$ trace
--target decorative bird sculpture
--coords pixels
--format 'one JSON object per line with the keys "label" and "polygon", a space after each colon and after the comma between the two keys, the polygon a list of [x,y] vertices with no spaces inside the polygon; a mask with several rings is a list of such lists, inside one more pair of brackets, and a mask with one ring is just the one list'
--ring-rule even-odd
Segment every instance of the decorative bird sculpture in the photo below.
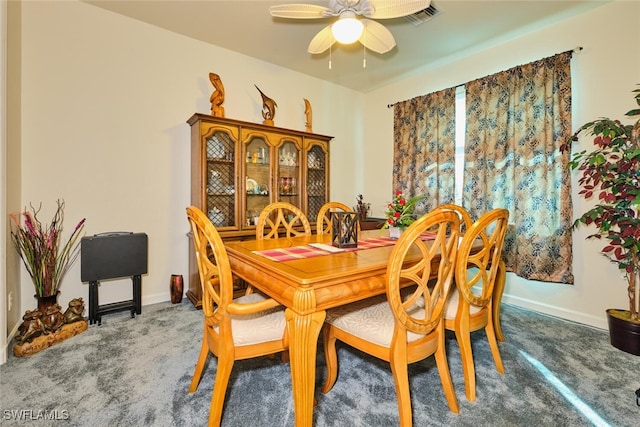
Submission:
{"label": "decorative bird sculpture", "polygon": [[311,104],[309,100],[305,98],[303,98],[305,105],[305,115],[306,119],[305,126],[306,132],[312,133],[312,109]]}
{"label": "decorative bird sculpture", "polygon": [[209,73],[209,78],[215,89],[212,93],[210,97],[211,105],[211,115],[215,117],[224,117],[224,107],[221,105],[224,101],[225,94],[224,87],[220,78],[217,74],[213,73]]}
{"label": "decorative bird sculpture", "polygon": [[274,124],[275,111],[278,104],[272,99],[267,96],[255,85],[254,85],[261,95],[263,104],[262,115],[264,119],[263,124],[273,126]]}

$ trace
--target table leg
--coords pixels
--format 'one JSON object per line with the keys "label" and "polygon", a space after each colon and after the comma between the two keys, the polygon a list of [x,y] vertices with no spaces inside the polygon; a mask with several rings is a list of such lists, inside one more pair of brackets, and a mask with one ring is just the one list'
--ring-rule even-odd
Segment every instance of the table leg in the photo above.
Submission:
{"label": "table leg", "polygon": [[98,299],[98,289],[99,283],[96,281],[89,281],[89,324],[93,324],[99,321],[100,317],[101,317],[98,313],[99,304]]}
{"label": "table leg", "polygon": [[500,316],[501,301],[506,281],[506,266],[504,261],[500,260],[497,273],[493,294],[493,320],[496,337],[499,341],[504,342],[505,338],[501,327]]}
{"label": "table leg", "polygon": [[314,312],[305,315],[301,315],[291,309],[287,309],[285,314],[289,333],[289,347],[295,418],[295,426],[300,427],[311,427],[313,423],[313,411],[315,384],[315,375],[316,357],[318,337],[327,313],[323,311]]}

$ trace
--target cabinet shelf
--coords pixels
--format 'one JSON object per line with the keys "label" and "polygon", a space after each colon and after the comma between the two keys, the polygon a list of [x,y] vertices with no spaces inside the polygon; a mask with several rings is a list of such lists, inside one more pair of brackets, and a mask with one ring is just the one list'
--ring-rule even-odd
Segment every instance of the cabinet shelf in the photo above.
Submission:
{"label": "cabinet shelf", "polygon": [[207,158],[206,161],[212,163],[227,164],[231,166],[233,166],[235,163],[233,159],[219,158]]}
{"label": "cabinet shelf", "polygon": [[[329,200],[329,143],[332,137],[295,130],[196,113],[187,120],[191,133],[191,205],[199,208],[213,219],[219,234],[223,240],[255,238],[255,219],[264,207],[271,203],[285,201],[293,204],[300,208],[314,225],[320,207]],[[189,241],[189,289],[186,295],[196,307],[200,306],[202,293],[193,244]],[[252,192],[255,186],[264,192]]]}

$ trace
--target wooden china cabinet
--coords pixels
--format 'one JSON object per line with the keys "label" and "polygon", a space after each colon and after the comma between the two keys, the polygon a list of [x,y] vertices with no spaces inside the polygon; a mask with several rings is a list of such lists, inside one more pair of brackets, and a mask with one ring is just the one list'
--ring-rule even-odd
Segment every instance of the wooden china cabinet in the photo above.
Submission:
{"label": "wooden china cabinet", "polygon": [[[329,200],[329,142],[333,137],[196,113],[187,120],[191,128],[191,204],[201,209],[210,219],[224,240],[255,238],[255,222],[261,210],[270,203],[281,201],[288,202],[300,208],[314,227],[319,208]],[[192,241],[190,235],[189,250],[189,288],[186,295],[196,307],[201,307],[201,289]]]}

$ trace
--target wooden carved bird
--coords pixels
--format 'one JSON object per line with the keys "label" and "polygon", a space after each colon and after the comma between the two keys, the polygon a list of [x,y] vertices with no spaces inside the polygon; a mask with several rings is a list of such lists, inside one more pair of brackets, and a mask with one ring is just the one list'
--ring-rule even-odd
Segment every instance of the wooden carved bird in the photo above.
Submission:
{"label": "wooden carved bird", "polygon": [[210,97],[211,105],[211,115],[215,117],[224,117],[224,108],[222,105],[225,96],[224,87],[220,78],[217,74],[213,73],[209,73],[209,78],[215,89],[212,93]]}
{"label": "wooden carved bird", "polygon": [[309,100],[305,98],[303,98],[305,105],[305,113],[306,121],[305,126],[306,132],[310,132],[309,133],[313,132],[312,129],[312,109],[311,104]]}
{"label": "wooden carved bird", "polygon": [[277,106],[276,102],[272,99],[267,96],[255,85],[254,85],[261,95],[263,103],[262,115],[264,119],[263,123],[269,125],[273,125],[273,120],[275,116],[275,110]]}

